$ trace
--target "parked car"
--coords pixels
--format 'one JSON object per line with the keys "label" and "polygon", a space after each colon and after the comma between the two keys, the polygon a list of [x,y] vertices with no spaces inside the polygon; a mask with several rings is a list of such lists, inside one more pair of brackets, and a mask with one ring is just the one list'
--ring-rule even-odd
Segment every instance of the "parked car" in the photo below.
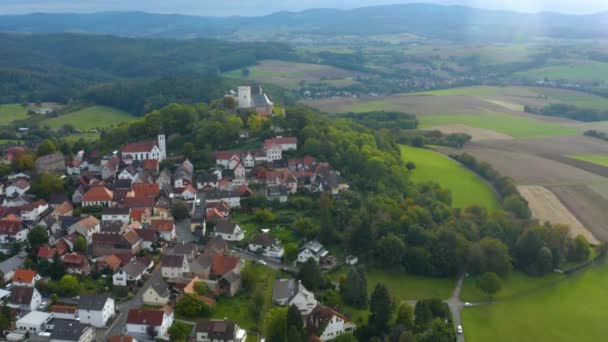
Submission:
{"label": "parked car", "polygon": [[461,325],[458,325],[457,328],[457,333],[459,334],[463,334],[463,330]]}
{"label": "parked car", "polygon": [[469,302],[465,302],[464,305],[466,307],[472,307],[473,305],[473,304]]}
{"label": "parked car", "polygon": [[267,262],[263,260],[258,260],[257,263],[261,265],[267,265]]}

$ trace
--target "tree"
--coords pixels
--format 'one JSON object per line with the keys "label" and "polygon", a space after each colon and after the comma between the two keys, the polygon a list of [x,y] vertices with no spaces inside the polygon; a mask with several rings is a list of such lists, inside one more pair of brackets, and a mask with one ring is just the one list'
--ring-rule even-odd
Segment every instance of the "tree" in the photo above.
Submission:
{"label": "tree", "polygon": [[179,220],[183,220],[189,217],[190,211],[190,209],[188,205],[183,201],[175,201],[172,206],[171,208],[171,212],[175,219],[179,221]]}
{"label": "tree", "polygon": [[313,258],[309,258],[301,267],[298,273],[298,278],[307,289],[313,291],[317,290],[323,286],[325,282],[322,272],[317,262]]}
{"label": "tree", "polygon": [[485,272],[477,281],[477,287],[485,293],[487,294],[491,300],[495,294],[501,289],[501,281],[497,274],[492,272]]}
{"label": "tree", "polygon": [[192,326],[188,324],[179,321],[175,321],[168,331],[171,341],[182,342],[187,342],[192,331]]}
{"label": "tree", "polygon": [[198,317],[206,317],[210,316],[211,312],[210,308],[201,300],[197,296],[193,294],[185,294],[175,306],[175,311],[180,314],[187,317],[191,318]]}
{"label": "tree", "polygon": [[416,342],[416,338],[413,334],[413,333],[409,331],[404,331],[399,338],[399,342]]}
{"label": "tree", "polygon": [[57,147],[55,143],[48,139],[44,139],[38,146],[37,150],[37,154],[39,157],[51,154],[57,151]]}
{"label": "tree", "polygon": [[520,196],[516,195],[511,195],[506,197],[503,202],[503,206],[505,210],[511,212],[521,219],[528,219],[532,216],[527,202]]}
{"label": "tree", "polygon": [[34,156],[30,153],[24,153],[17,157],[17,167],[20,171],[24,171],[31,170],[34,168]]}
{"label": "tree", "polygon": [[298,233],[301,237],[311,238],[315,237],[318,231],[318,227],[314,223],[311,218],[307,217],[297,217],[293,224],[293,230]]}
{"label": "tree", "polygon": [[150,325],[146,327],[146,332],[148,336],[152,339],[153,339],[157,336],[157,332],[155,327],[152,325]]}
{"label": "tree", "polygon": [[64,180],[56,175],[47,173],[42,173],[32,182],[31,187],[31,191],[39,197],[48,199],[52,194],[57,193],[64,193]]}
{"label": "tree", "polygon": [[39,246],[48,242],[48,231],[45,227],[41,226],[36,226],[29,231],[28,236],[28,242],[29,242],[31,246]]}
{"label": "tree", "polygon": [[587,260],[589,258],[591,251],[588,243],[586,239],[582,235],[578,235],[577,237],[568,244],[568,260],[572,262],[579,262]]}
{"label": "tree", "polygon": [[247,125],[249,128],[252,135],[258,135],[262,131],[264,119],[261,115],[255,114],[253,114],[248,117],[247,121]]}
{"label": "tree", "polygon": [[435,318],[431,323],[428,329],[421,334],[416,336],[416,341],[421,342],[452,342],[456,340],[456,336],[453,328],[451,324],[447,322],[443,319]]}
{"label": "tree", "polygon": [[192,142],[185,142],[183,146],[183,154],[185,158],[189,159],[193,159],[195,154],[195,150],[194,145]]}
{"label": "tree", "polygon": [[536,267],[536,274],[541,275],[547,274],[553,270],[553,255],[551,251],[548,247],[542,247],[539,251],[535,265]]}
{"label": "tree", "polygon": [[269,310],[266,314],[264,321],[264,333],[268,342],[287,342],[287,308],[280,307],[276,307]]}
{"label": "tree", "polygon": [[206,283],[199,281],[194,284],[194,290],[197,294],[201,296],[205,296],[209,295],[209,289]]}
{"label": "tree", "polygon": [[433,316],[430,308],[427,301],[418,301],[415,306],[415,327],[417,332],[425,331],[432,320]]}
{"label": "tree", "polygon": [[53,261],[50,266],[49,269],[49,276],[50,274],[52,280],[58,280],[62,278],[65,274],[65,265],[64,265],[58,252],[55,252],[55,254],[53,257]]}
{"label": "tree", "polygon": [[416,164],[413,162],[409,161],[406,163],[406,167],[409,172],[413,171],[416,167]]}
{"label": "tree", "polygon": [[286,321],[287,329],[287,333],[288,341],[301,342],[305,341],[305,333],[304,326],[301,314],[299,310],[295,305],[292,305],[288,308]]}
{"label": "tree", "polygon": [[273,213],[271,209],[267,208],[260,208],[262,209],[257,209],[254,214],[255,219],[259,222],[264,224],[268,224],[276,219],[276,215]]}
{"label": "tree", "polygon": [[410,305],[406,303],[402,303],[398,308],[397,311],[396,324],[402,324],[406,330],[412,330],[414,327],[414,308]]}
{"label": "tree", "polygon": [[377,248],[377,254],[380,262],[384,265],[389,267],[399,265],[401,262],[405,253],[405,245],[403,241],[398,237],[391,233],[382,238],[379,242]]}
{"label": "tree", "polygon": [[71,275],[64,275],[60,280],[59,285],[59,289],[63,296],[74,296],[78,295],[79,291],[79,284],[78,280],[75,276]]}
{"label": "tree", "polygon": [[4,331],[5,330],[9,328],[11,322],[11,318],[13,317],[12,313],[12,309],[6,305],[2,305],[1,309],[0,310],[0,330]]}
{"label": "tree", "polygon": [[424,147],[424,138],[420,135],[416,135],[412,140],[412,145],[413,147],[417,147],[419,148]]}
{"label": "tree", "polygon": [[82,236],[78,236],[75,241],[74,244],[74,250],[77,252],[83,253],[83,254],[87,252],[87,247],[88,249],[87,242]]}
{"label": "tree", "polygon": [[367,305],[367,282],[366,277],[364,272],[360,271],[356,267],[351,267],[344,282],[341,285],[340,290],[345,303],[352,305],[358,308],[365,308]]}
{"label": "tree", "polygon": [[385,285],[379,282],[375,287],[370,299],[370,315],[368,324],[376,334],[381,334],[387,331],[390,320],[392,319],[393,307],[389,292]]}
{"label": "tree", "polygon": [[233,110],[237,108],[238,103],[236,99],[234,97],[230,96],[224,96],[222,100],[222,106],[226,109]]}

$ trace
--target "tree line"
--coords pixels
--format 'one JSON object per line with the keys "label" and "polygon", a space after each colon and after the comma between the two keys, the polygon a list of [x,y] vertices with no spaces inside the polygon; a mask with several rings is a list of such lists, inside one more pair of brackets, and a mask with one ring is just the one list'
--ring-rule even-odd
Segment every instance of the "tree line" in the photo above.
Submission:
{"label": "tree line", "polygon": [[524,111],[530,113],[548,116],[562,117],[585,122],[603,121],[608,120],[608,111],[589,108],[583,108],[571,105],[563,104],[550,104],[540,108],[528,105],[524,106]]}

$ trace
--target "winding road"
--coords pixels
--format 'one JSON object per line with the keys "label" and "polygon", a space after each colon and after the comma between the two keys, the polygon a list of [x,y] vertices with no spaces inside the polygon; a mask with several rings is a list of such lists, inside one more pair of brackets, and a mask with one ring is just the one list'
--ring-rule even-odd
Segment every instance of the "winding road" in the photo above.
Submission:
{"label": "winding road", "polygon": [[[464,307],[464,302],[461,301],[460,296],[464,280],[465,275],[463,274],[459,276],[457,281],[452,295],[446,302],[452,314],[453,322],[455,329],[462,324],[461,312]],[[457,342],[464,342],[465,340],[463,334],[457,334]]]}

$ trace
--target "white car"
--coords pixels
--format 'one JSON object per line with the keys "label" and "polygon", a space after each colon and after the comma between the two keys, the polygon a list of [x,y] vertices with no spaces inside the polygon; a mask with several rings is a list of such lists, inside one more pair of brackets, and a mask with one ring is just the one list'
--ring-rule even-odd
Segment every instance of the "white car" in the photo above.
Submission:
{"label": "white car", "polygon": [[457,333],[459,334],[463,334],[463,330],[461,325],[458,325],[457,328]]}
{"label": "white car", "polygon": [[263,260],[258,260],[257,263],[261,265],[265,265],[263,266],[267,265],[267,262]]}
{"label": "white car", "polygon": [[464,305],[466,307],[472,307],[473,305],[473,304],[469,302],[465,302]]}

